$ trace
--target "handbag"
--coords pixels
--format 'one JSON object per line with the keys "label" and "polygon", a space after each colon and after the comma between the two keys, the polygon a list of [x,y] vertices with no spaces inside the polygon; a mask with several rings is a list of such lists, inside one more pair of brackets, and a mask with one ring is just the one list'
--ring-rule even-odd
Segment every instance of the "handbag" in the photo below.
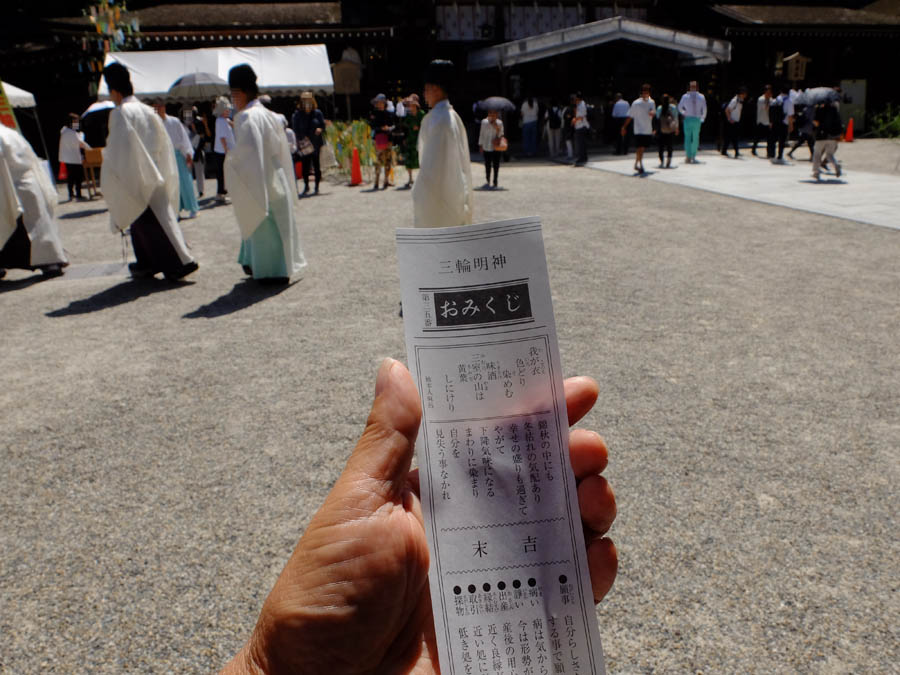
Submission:
{"label": "handbag", "polygon": [[499,152],[505,152],[508,148],[508,142],[506,136],[502,136],[494,138],[493,143],[493,147],[494,151]]}
{"label": "handbag", "polygon": [[312,143],[306,136],[299,141],[299,154],[304,157],[313,154],[315,151],[314,145]]}
{"label": "handbag", "polygon": [[389,149],[391,146],[389,135],[385,132],[376,132],[374,138],[375,149],[379,151]]}

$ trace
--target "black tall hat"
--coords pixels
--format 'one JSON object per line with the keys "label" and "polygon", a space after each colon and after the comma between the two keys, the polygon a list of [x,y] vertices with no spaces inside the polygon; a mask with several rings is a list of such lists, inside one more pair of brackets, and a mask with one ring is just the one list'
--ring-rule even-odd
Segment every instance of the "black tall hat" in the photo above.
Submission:
{"label": "black tall hat", "polygon": [[430,62],[426,68],[424,82],[442,87],[445,91],[452,89],[455,81],[455,67],[452,61],[437,59]]}
{"label": "black tall hat", "polygon": [[256,87],[257,77],[251,66],[247,64],[240,64],[230,69],[228,77],[229,88],[245,91],[253,91]]}
{"label": "black tall hat", "polygon": [[103,75],[106,81],[108,89],[117,91],[121,93],[130,93],[133,91],[129,72],[127,68],[118,62],[112,62],[103,69]]}

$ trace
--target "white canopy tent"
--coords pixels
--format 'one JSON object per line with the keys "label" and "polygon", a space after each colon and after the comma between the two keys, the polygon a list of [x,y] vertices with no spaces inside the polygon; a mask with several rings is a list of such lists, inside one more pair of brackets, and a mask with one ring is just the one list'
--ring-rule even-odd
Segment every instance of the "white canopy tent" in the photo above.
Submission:
{"label": "white canopy tent", "polygon": [[14,108],[32,108],[36,107],[36,103],[32,93],[8,83],[4,81],[3,87],[10,104]]}
{"label": "white canopy tent", "polygon": [[[333,80],[325,44],[236,48],[232,47],[107,53],[105,63],[118,62],[129,69],[135,95],[139,97],[151,96],[165,98],[174,81],[187,73],[202,72],[216,74],[226,80],[231,67],[243,63],[249,64],[257,74],[260,91],[272,95],[293,96],[304,90],[322,90],[329,94],[333,89]],[[103,78],[98,93],[99,98],[108,98],[108,90]]]}

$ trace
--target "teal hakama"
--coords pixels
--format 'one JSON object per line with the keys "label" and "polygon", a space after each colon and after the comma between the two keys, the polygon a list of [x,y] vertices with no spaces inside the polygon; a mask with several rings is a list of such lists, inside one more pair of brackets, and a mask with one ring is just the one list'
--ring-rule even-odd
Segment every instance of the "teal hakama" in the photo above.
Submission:
{"label": "teal hakama", "polygon": [[290,276],[286,268],[284,249],[279,229],[271,210],[249,238],[242,240],[237,263],[251,268],[253,279],[268,278],[286,278]]}
{"label": "teal hakama", "polygon": [[175,151],[175,154],[178,168],[179,184],[179,209],[195,213],[199,210],[199,206],[197,198],[194,191],[194,182],[193,177],[187,165],[184,155],[180,151]]}

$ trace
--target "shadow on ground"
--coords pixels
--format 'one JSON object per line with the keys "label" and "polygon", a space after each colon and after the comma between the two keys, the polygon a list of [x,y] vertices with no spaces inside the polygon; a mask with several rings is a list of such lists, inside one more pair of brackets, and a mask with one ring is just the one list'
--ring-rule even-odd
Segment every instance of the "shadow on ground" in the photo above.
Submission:
{"label": "shadow on ground", "polygon": [[25,278],[14,280],[0,280],[0,293],[3,293],[12,291],[22,289],[47,279],[42,273],[37,273]]}
{"label": "shadow on ground", "polygon": [[295,284],[275,285],[263,285],[250,279],[244,279],[236,284],[228,293],[218,298],[212,302],[184,315],[182,318],[192,319],[201,318],[216,318],[240,311],[268,298],[276,296]]}
{"label": "shadow on ground", "polygon": [[96,209],[88,209],[59,215],[58,219],[71,219],[87,217],[104,213],[106,213],[108,209],[104,208],[100,208]]}
{"label": "shadow on ground", "polygon": [[46,316],[54,318],[85,314],[115,307],[158,292],[174,290],[188,285],[194,282],[172,282],[150,279],[146,280],[128,280],[100,292],[88,298],[71,302],[67,307],[47,312]]}

